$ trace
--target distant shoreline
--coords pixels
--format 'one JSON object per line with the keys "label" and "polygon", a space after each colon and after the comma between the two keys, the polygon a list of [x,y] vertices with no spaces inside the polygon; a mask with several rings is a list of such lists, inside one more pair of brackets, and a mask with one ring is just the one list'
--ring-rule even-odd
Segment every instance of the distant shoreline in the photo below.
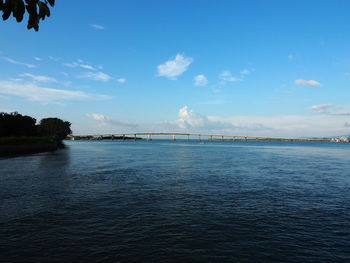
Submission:
{"label": "distant shoreline", "polygon": [[272,137],[260,136],[253,136],[216,134],[187,133],[173,132],[135,132],[137,133],[113,134],[91,134],[69,135],[67,139],[74,140],[140,140],[151,140],[155,139],[168,138],[174,141],[177,140],[185,140],[214,141],[297,141],[321,141],[344,142],[349,142],[349,139],[345,137],[329,138],[326,137],[322,138],[313,137],[295,138]]}
{"label": "distant shoreline", "polygon": [[191,139],[183,138],[178,138],[174,139],[170,138],[143,138],[137,137],[136,139],[131,137],[125,138],[101,138],[98,137],[94,138],[81,138],[67,139],[70,141],[129,141],[142,140],[146,141],[155,140],[164,140],[177,141],[175,140],[184,141],[228,141],[232,142],[239,141],[276,141],[297,142],[330,142],[333,140],[329,139],[322,139],[324,138],[316,139],[317,138],[311,139],[293,139],[279,138],[249,139],[251,138],[245,139],[240,139],[242,138],[237,139],[227,138],[223,139],[215,138],[212,139],[208,138],[189,138]]}

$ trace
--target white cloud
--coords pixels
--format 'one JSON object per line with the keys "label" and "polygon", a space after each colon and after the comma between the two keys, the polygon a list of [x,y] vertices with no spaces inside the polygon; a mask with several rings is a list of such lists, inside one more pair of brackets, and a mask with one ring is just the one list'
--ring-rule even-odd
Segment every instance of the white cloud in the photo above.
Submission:
{"label": "white cloud", "polygon": [[293,60],[294,58],[294,57],[291,53],[290,56],[289,54],[287,58],[290,60]]}
{"label": "white cloud", "polygon": [[207,122],[208,121],[206,117],[196,113],[192,110],[190,110],[189,111],[188,106],[181,107],[178,114],[179,118],[176,122],[180,128],[192,128],[203,127]]}
{"label": "white cloud", "polygon": [[324,115],[303,116],[299,115],[281,115],[277,116],[236,116],[225,118],[213,116],[208,119],[211,121],[219,121],[228,124],[227,128],[217,130],[218,132],[227,134],[238,135],[264,136],[277,137],[299,138],[304,137],[318,137],[335,136],[345,134],[346,128],[344,127],[345,117],[334,118],[334,116]]}
{"label": "white cloud", "polygon": [[244,69],[240,71],[240,74],[243,75],[248,75],[252,72],[250,71],[252,70]]}
{"label": "white cloud", "polygon": [[36,66],[37,65],[29,64],[17,61],[13,59],[7,57],[3,57],[3,61],[4,60],[12,64],[26,66],[24,67],[31,68],[35,68]]}
{"label": "white cloud", "polygon": [[110,118],[103,115],[101,114],[97,114],[93,113],[91,114],[85,114],[89,117],[95,120],[103,122],[107,122],[111,119]]}
{"label": "white cloud", "polygon": [[333,111],[329,113],[330,115],[343,116],[350,116],[350,111],[345,111],[340,110],[336,111]]}
{"label": "white cloud", "polygon": [[206,77],[202,74],[195,76],[194,79],[194,85],[197,86],[206,86],[208,83],[208,81]]}
{"label": "white cloud", "polygon": [[178,119],[172,122],[163,122],[157,126],[163,129],[171,131],[188,132],[196,133],[200,132],[201,133],[218,134],[237,135],[237,131],[241,135],[243,129],[246,133],[249,131],[253,131],[270,130],[270,128],[258,123],[248,123],[240,124],[232,121],[217,117],[211,116],[205,116],[195,112],[187,107],[189,106],[185,106],[180,109],[178,115]]}
{"label": "white cloud", "polygon": [[85,64],[80,64],[79,66],[84,69],[91,70],[96,70],[93,66]]}
{"label": "white cloud", "polygon": [[63,65],[68,67],[75,68],[79,67],[84,69],[91,70],[96,70],[96,68],[86,63],[82,60],[78,59],[77,61],[70,63],[64,63]]}
{"label": "white cloud", "polygon": [[49,59],[55,61],[56,62],[60,60],[61,60],[61,58],[52,56],[48,56]]}
{"label": "white cloud", "polygon": [[84,78],[86,78],[92,80],[106,82],[111,80],[112,78],[111,76],[105,73],[101,72],[87,72],[79,77]]}
{"label": "white cloud", "polygon": [[111,119],[110,117],[100,114],[94,113],[90,113],[92,114],[86,114],[88,117],[94,120],[99,122],[100,125],[105,126],[125,127],[133,128],[134,127],[138,127],[138,125],[137,124],[128,122]]}
{"label": "white cloud", "polygon": [[222,72],[219,77],[223,82],[233,82],[240,81],[244,80],[242,78],[238,78],[234,77],[233,76],[230,71],[226,70]]}
{"label": "white cloud", "polygon": [[21,77],[27,77],[33,80],[33,81],[40,82],[48,83],[51,82],[56,82],[58,81],[54,78],[46,76],[40,75],[35,75],[28,73],[24,73],[19,75]]}
{"label": "white cloud", "polygon": [[346,107],[330,104],[318,104],[320,105],[315,105],[310,107],[311,112],[320,113],[331,115],[342,116],[348,116],[350,115],[350,111],[346,111],[345,108]]}
{"label": "white cloud", "polygon": [[179,118],[173,123],[181,129],[191,130],[197,132],[217,133],[222,134],[234,134],[235,130],[255,131],[259,130],[268,130],[270,129],[261,124],[255,123],[248,123],[242,124],[234,122],[228,121],[224,119],[213,116],[205,116],[195,112],[187,107],[189,106],[185,106],[180,109],[178,115]]}
{"label": "white cloud", "polygon": [[178,76],[182,74],[188,69],[189,65],[193,62],[193,58],[189,57],[185,57],[184,55],[178,54],[177,54],[173,60],[169,60],[164,63],[165,64],[158,65],[157,70],[158,68],[158,75],[166,77],[170,79],[175,80]]}
{"label": "white cloud", "polygon": [[319,113],[328,113],[330,109],[334,107],[332,104],[322,104],[318,105],[315,105],[310,107],[310,109],[312,112]]}
{"label": "white cloud", "polygon": [[96,24],[91,24],[90,26],[96,30],[103,30],[106,28],[104,26]]}
{"label": "white cloud", "polygon": [[69,100],[93,99],[97,98],[100,99],[104,99],[108,97],[103,95],[90,94],[80,91],[65,90],[59,89],[54,89],[42,87],[34,83],[25,83],[6,81],[0,81],[0,94],[4,94],[22,97],[26,98],[32,101],[35,101],[43,103],[59,103],[60,101]]}
{"label": "white cloud", "polygon": [[178,120],[171,122],[166,122],[159,125],[158,128],[171,131],[216,134],[243,136],[280,137],[294,138],[309,137],[315,137],[334,136],[346,134],[349,128],[344,126],[347,116],[339,116],[335,119],[334,116],[326,115],[301,116],[295,115],[261,116],[240,116],[238,115],[230,117],[210,116],[205,116],[195,112],[184,105],[179,111]]}
{"label": "white cloud", "polygon": [[[206,116],[198,113],[186,106],[179,108],[177,120],[172,121],[153,123],[142,123],[142,131],[152,131],[200,133],[224,135],[243,136],[278,137],[292,138],[313,137],[322,137],[343,135],[349,133],[349,116],[339,116],[335,117],[330,115],[313,115],[309,116],[293,115],[259,116],[247,116],[237,115],[229,117],[211,116]],[[111,133],[116,131],[116,133],[127,132],[136,132],[141,128],[137,124],[121,121],[117,121],[104,115],[103,114],[87,114],[99,124],[89,128],[99,133]]]}
{"label": "white cloud", "polygon": [[300,79],[296,79],[295,82],[296,85],[302,86],[306,86],[321,87],[322,85],[318,81],[314,80],[308,80]]}
{"label": "white cloud", "polygon": [[125,83],[127,80],[124,78],[119,78],[118,77],[117,82],[121,83]]}
{"label": "white cloud", "polygon": [[42,61],[43,59],[39,57],[34,57],[34,60],[38,61]]}

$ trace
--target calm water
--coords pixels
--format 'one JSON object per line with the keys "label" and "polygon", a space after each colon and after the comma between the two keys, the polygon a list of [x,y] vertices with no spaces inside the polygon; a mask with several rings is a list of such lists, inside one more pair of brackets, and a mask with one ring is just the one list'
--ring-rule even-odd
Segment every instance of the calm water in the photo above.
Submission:
{"label": "calm water", "polygon": [[68,147],[53,153],[45,153],[9,159],[0,159],[0,262],[6,262],[318,262],[350,262],[350,144],[282,142],[213,142],[202,145],[197,142],[145,141],[115,142],[67,142]]}

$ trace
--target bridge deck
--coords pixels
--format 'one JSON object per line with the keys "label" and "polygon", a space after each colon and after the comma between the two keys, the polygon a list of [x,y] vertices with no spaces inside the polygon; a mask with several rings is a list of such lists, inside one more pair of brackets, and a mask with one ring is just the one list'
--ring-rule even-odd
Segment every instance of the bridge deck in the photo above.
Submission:
{"label": "bridge deck", "polygon": [[133,133],[121,133],[99,134],[73,135],[70,137],[74,139],[93,138],[99,138],[104,139],[102,138],[125,137],[134,137],[134,138],[142,136],[147,136],[149,140],[154,136],[171,136],[175,140],[176,136],[198,137],[198,138],[207,137],[211,140],[230,140],[228,139],[235,140],[233,139],[242,140],[269,140],[292,141],[330,141],[330,139],[316,138],[290,138],[272,137],[252,136],[236,135],[214,134],[189,133],[172,132],[137,132]]}

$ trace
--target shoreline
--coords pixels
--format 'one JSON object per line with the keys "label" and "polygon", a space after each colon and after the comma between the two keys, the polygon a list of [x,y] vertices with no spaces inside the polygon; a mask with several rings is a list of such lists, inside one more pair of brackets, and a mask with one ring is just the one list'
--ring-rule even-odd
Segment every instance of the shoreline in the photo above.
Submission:
{"label": "shoreline", "polygon": [[4,145],[0,145],[0,158],[13,157],[24,155],[37,153],[54,151],[58,149],[59,145],[56,143],[29,143],[25,144],[22,144],[18,145],[14,144]]}

